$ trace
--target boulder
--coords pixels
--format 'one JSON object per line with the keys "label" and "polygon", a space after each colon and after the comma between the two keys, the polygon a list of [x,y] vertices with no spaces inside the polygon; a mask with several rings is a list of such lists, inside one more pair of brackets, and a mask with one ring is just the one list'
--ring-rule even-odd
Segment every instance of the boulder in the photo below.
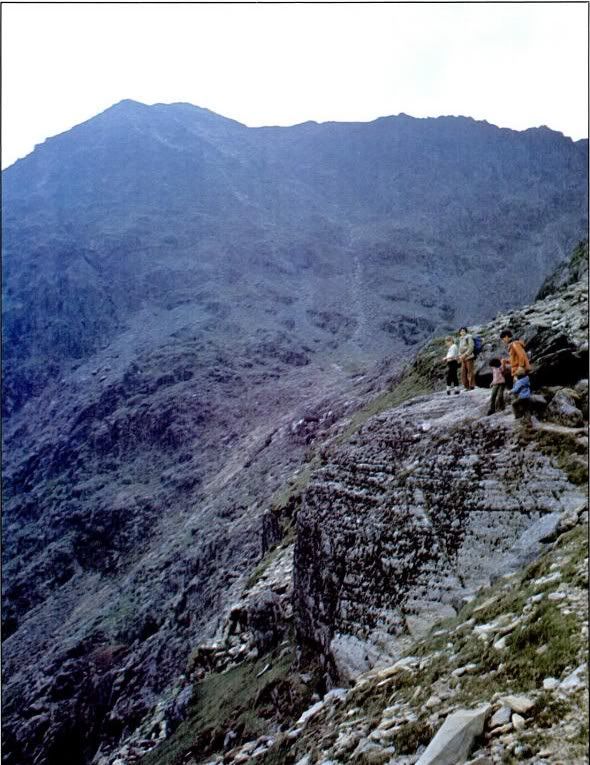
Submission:
{"label": "boulder", "polygon": [[385,748],[373,741],[366,739],[361,741],[351,756],[351,762],[358,763],[364,765],[382,765],[389,760],[396,750],[390,747]]}
{"label": "boulder", "polygon": [[348,690],[344,688],[334,688],[324,695],[323,701],[327,703],[338,703],[345,700],[348,693]]}
{"label": "boulder", "polygon": [[588,420],[589,412],[589,383],[588,379],[583,379],[576,384],[574,389],[579,397],[577,404],[585,420]]}
{"label": "boulder", "polygon": [[582,353],[572,340],[568,336],[549,327],[530,326],[525,332],[523,338],[526,344],[526,349],[534,367],[530,376],[533,389],[546,385],[573,384],[583,376],[587,367],[587,354]]}
{"label": "boulder", "polygon": [[522,730],[526,726],[526,722],[524,718],[517,713],[512,714],[512,723],[515,730]]}
{"label": "boulder", "polygon": [[587,684],[584,675],[586,669],[586,665],[580,665],[561,682],[559,687],[563,690],[570,691],[585,687]]}
{"label": "boulder", "polygon": [[509,695],[501,697],[501,702],[510,708],[514,712],[521,714],[525,714],[533,708],[535,702],[528,697],[523,695]]}
{"label": "boulder", "polygon": [[320,700],[313,705],[304,712],[297,721],[296,724],[300,726],[304,725],[322,709],[324,708],[325,704],[323,700]]}
{"label": "boulder", "polygon": [[575,428],[582,427],[584,423],[582,413],[577,405],[580,397],[576,391],[566,388],[562,388],[557,391],[546,410],[546,418],[563,426]]}
{"label": "boulder", "polygon": [[473,710],[458,710],[447,717],[443,724],[435,736],[415,765],[458,765],[465,762],[475,740],[483,731],[486,719],[491,709],[490,705],[486,705]]}
{"label": "boulder", "polygon": [[495,728],[499,726],[504,725],[510,721],[511,717],[511,711],[510,707],[506,706],[501,706],[494,714],[491,719],[489,724],[489,728]]}
{"label": "boulder", "polygon": [[248,606],[248,625],[253,634],[256,647],[261,655],[278,643],[283,636],[287,628],[287,624],[283,617],[280,599],[273,591],[264,591],[253,600]]}
{"label": "boulder", "polygon": [[353,635],[336,633],[330,644],[330,650],[338,676],[343,682],[352,684],[356,677],[379,664],[382,657],[379,651],[371,642],[363,640]]}

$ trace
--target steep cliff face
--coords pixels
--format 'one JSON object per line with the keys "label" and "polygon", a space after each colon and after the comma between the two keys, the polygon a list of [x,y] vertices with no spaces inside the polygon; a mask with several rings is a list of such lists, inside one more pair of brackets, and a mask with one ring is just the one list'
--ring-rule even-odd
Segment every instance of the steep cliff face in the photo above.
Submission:
{"label": "steep cliff face", "polygon": [[[546,543],[543,555],[524,569],[499,577],[491,587],[485,587],[455,616],[436,623],[427,636],[411,641],[398,660],[358,676],[352,688],[336,688],[310,707],[284,731],[250,741],[226,753],[222,762],[243,763],[251,752],[262,764],[312,765],[331,762],[382,765],[503,765],[521,762],[532,765],[581,764],[588,763],[588,686],[587,663],[588,617],[588,515],[586,503],[576,512],[565,514]],[[198,755],[184,762],[191,763],[202,761]],[[209,758],[209,762],[221,762],[221,758]]]}
{"label": "steep cliff face", "polygon": [[[583,381],[577,390],[546,387],[538,403],[558,425],[536,421],[530,433],[514,418],[510,405],[504,412],[487,417],[489,391],[481,389],[449,396],[442,392],[420,396],[368,419],[348,441],[327,446],[322,452],[323,465],[313,475],[298,514],[294,570],[294,599],[298,639],[313,652],[321,652],[331,682],[350,681],[358,672],[394,659],[408,635],[419,636],[436,618],[452,615],[473,592],[499,574],[513,569],[539,553],[539,542],[549,533],[559,514],[579,506],[585,496],[575,477],[583,481],[586,440],[583,422],[585,388]],[[538,382],[576,386],[587,366],[587,286],[579,282],[557,295],[478,328],[486,344],[478,367],[483,371],[486,357],[500,352],[499,334],[502,327],[511,327],[532,339],[528,345]],[[428,373],[444,354],[437,340],[422,353],[406,376]],[[570,439],[571,463],[557,459],[559,448],[547,449],[548,437]],[[572,420],[562,419],[573,402]],[[559,404],[563,396],[570,398],[564,409]]]}
{"label": "steep cliff face", "polygon": [[[19,428],[5,428],[4,437],[10,452],[6,465],[3,528],[3,666],[6,674],[3,688],[4,762],[18,764],[36,760],[59,765],[68,752],[80,762],[90,761],[99,747],[129,734],[156,703],[164,689],[183,669],[194,644],[214,634],[261,554],[261,514],[303,459],[311,441],[337,416],[350,409],[354,396],[339,394],[342,383],[333,376],[307,381],[315,387],[304,405],[299,402],[303,377],[255,386],[248,410],[243,401],[223,397],[224,386],[217,383],[215,397],[193,379],[177,378],[172,370],[144,368],[131,375],[114,368],[107,384],[89,374],[91,382],[42,395],[47,414],[36,429],[26,424],[27,406],[19,416]],[[75,424],[71,430],[64,428],[62,418]]]}
{"label": "steep cliff face", "polygon": [[314,476],[299,513],[295,566],[295,603],[299,639],[320,649],[330,661],[333,680],[350,680],[356,673],[394,658],[399,651],[397,636],[419,635],[438,618],[455,614],[465,598],[500,573],[525,562],[538,551],[535,543],[549,531],[559,514],[580,505],[584,495],[532,443],[525,447],[517,441],[512,412],[484,419],[489,393],[483,390],[450,397],[440,393],[416,399],[392,412],[373,417],[345,447],[340,447]]}

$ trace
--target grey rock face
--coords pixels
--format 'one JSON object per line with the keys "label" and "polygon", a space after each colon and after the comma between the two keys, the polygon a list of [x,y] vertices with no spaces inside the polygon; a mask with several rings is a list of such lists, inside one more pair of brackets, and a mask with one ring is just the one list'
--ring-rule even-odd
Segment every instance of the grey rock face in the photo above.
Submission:
{"label": "grey rock face", "polygon": [[510,721],[512,713],[512,710],[508,705],[500,707],[494,714],[490,719],[489,726],[491,729],[499,726],[504,725]]}
{"label": "grey rock face", "polygon": [[[582,495],[534,439],[521,441],[510,411],[484,418],[489,393],[478,390],[458,397],[437,394],[422,396],[370,419],[348,443],[323,450],[323,467],[317,471],[304,497],[298,520],[298,538],[295,556],[295,607],[298,635],[303,643],[323,654],[328,675],[349,681],[356,673],[394,658],[405,635],[418,636],[437,619],[450,615],[482,584],[506,574],[536,557],[563,525],[563,520],[583,502]],[[552,418],[546,401],[557,398],[555,409],[565,397],[571,419],[581,425],[587,384],[579,378],[585,375],[588,291],[585,284],[573,284],[553,296],[472,329],[484,338],[484,351],[478,362],[482,376],[492,355],[507,355],[498,337],[506,326],[525,339],[533,367],[533,390],[540,381],[554,381],[559,387],[543,388],[543,418]],[[415,374],[437,376],[440,369],[438,348],[434,342],[419,355],[413,367]],[[571,432],[562,426],[542,423],[551,438]],[[579,451],[583,444],[573,443],[564,447]],[[568,393],[564,381],[576,387]]]}
{"label": "grey rock face", "polygon": [[[301,419],[301,390],[306,397],[304,412],[312,405],[329,409],[308,392],[297,374],[295,400],[287,392],[287,381],[259,380],[255,395],[261,399],[246,406],[223,385],[180,379],[156,386],[165,370],[147,360],[140,373],[123,372],[101,391],[98,379],[41,394],[43,413],[35,427],[28,421],[29,409],[18,413],[3,434],[11,455],[5,466],[3,535],[3,659],[6,676],[3,688],[4,762],[21,765],[43,756],[63,762],[63,741],[80,739],[79,763],[91,758],[101,742],[110,744],[127,735],[152,708],[173,678],[182,672],[193,646],[212,637],[260,556],[262,511],[302,458],[304,446],[293,443],[291,424]],[[110,667],[96,667],[89,654],[99,649],[113,654]],[[47,711],[47,720],[33,713],[22,716],[29,708]],[[337,397],[324,390],[333,408]],[[274,399],[261,392],[270,384]],[[213,411],[223,412],[222,426]],[[102,431],[115,434],[108,442]],[[268,625],[261,625],[262,641]]]}
{"label": "grey rock face", "polygon": [[260,653],[264,653],[277,644],[282,637],[286,628],[286,622],[281,607],[280,597],[275,593],[268,591],[262,593],[249,604],[248,611],[248,625],[254,636],[255,643]]}
{"label": "grey rock face", "polygon": [[262,528],[261,542],[262,550],[262,556],[277,543],[279,542],[283,534],[277,514],[269,511],[264,513],[261,520]]}
{"label": "grey rock face", "polygon": [[559,521],[559,513],[579,505],[583,498],[566,476],[532,445],[525,448],[516,442],[511,415],[506,414],[492,421],[482,417],[489,394],[477,390],[458,398],[437,394],[416,399],[392,411],[373,417],[349,443],[334,449],[307,489],[298,518],[298,535],[295,553],[295,609],[299,639],[323,652],[328,670],[336,680],[343,664],[349,668],[378,662],[396,654],[396,636],[421,634],[437,617],[453,612],[467,594],[487,582],[500,570],[509,570],[531,554],[535,541],[547,535]]}

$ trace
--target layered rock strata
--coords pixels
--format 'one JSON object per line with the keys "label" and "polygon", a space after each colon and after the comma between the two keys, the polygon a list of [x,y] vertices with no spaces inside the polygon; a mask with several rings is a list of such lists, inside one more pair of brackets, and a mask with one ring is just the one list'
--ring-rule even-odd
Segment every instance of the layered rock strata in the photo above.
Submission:
{"label": "layered rock strata", "polygon": [[313,477],[298,516],[294,599],[299,640],[323,654],[331,681],[352,679],[359,672],[394,658],[400,650],[399,635],[419,635],[438,618],[452,615],[476,589],[539,552],[538,542],[549,533],[559,513],[579,505],[584,496],[534,443],[520,445],[511,411],[493,418],[484,418],[489,393],[478,390],[455,397],[440,393],[415,399],[394,411],[373,417],[348,444],[333,450],[328,461]]}

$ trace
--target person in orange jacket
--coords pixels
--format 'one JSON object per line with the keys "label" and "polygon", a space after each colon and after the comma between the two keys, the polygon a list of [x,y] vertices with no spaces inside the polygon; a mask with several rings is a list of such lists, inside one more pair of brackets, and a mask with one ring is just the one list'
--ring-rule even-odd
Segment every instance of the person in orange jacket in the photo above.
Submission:
{"label": "person in orange jacket", "polygon": [[512,375],[520,367],[527,373],[531,370],[531,366],[522,341],[513,338],[513,334],[508,328],[501,332],[500,337],[507,349],[509,354],[509,359],[502,359],[502,372],[509,371]]}

